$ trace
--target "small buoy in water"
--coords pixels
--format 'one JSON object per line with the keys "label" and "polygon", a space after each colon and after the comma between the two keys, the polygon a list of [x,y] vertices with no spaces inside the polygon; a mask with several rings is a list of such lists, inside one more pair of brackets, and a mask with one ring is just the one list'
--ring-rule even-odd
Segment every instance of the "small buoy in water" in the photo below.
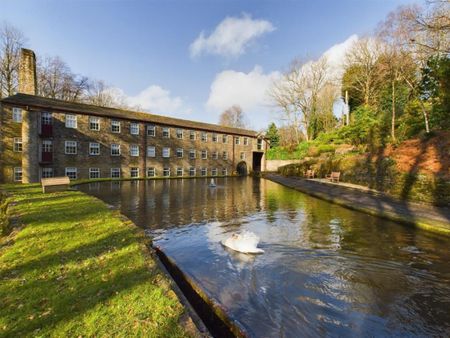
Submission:
{"label": "small buoy in water", "polygon": [[252,232],[246,231],[240,233],[235,233],[227,239],[222,241],[221,244],[235,251],[246,253],[262,253],[265,251],[257,247],[257,243],[258,245],[260,239],[257,235]]}
{"label": "small buoy in water", "polygon": [[216,184],[213,178],[212,178],[210,182],[209,187],[216,187]]}

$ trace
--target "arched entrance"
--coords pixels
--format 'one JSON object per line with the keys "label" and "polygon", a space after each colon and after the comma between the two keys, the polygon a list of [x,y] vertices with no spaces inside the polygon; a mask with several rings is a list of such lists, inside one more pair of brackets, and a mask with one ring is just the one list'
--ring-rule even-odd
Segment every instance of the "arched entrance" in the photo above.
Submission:
{"label": "arched entrance", "polygon": [[242,161],[237,164],[237,173],[239,176],[243,176],[247,175],[248,171],[247,170],[247,165],[245,161]]}

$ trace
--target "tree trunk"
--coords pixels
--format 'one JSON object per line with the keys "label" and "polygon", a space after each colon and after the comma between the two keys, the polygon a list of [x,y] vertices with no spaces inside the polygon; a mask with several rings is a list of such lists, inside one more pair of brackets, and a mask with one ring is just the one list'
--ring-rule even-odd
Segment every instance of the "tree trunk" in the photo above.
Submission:
{"label": "tree trunk", "polygon": [[397,140],[396,139],[395,134],[395,123],[396,117],[395,102],[396,98],[395,97],[395,81],[392,81],[391,85],[392,89],[392,113],[391,132],[391,136],[393,141]]}

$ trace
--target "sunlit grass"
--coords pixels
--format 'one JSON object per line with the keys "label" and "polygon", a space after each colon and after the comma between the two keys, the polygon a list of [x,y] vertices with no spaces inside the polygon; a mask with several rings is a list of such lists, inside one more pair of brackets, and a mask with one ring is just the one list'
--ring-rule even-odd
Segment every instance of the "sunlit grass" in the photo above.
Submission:
{"label": "sunlit grass", "polygon": [[43,195],[38,186],[11,186],[2,187],[7,196],[3,200],[3,205],[8,204],[7,211],[10,217],[18,218],[12,233],[0,239],[0,336],[20,337],[25,336],[122,336],[179,337],[187,335],[179,320],[183,310],[167,279],[157,267],[154,259],[145,248],[146,239],[142,231],[122,218],[117,212],[109,210],[103,202],[79,192],[71,191]]}

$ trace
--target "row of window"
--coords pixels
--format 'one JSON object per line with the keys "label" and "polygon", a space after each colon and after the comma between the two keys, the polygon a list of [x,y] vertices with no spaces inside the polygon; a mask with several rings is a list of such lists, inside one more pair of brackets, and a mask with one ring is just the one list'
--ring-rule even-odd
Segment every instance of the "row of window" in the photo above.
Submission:
{"label": "row of window", "polygon": [[[191,176],[197,176],[197,168],[193,167],[186,169],[182,167],[177,167],[173,173],[170,167],[164,167],[161,173],[157,172],[156,167],[148,167],[146,170],[146,177],[155,177],[159,176],[166,177],[174,176],[178,177],[182,177],[186,175]],[[67,176],[74,181],[78,178],[78,169],[75,167],[65,167],[65,176]],[[101,178],[100,169],[98,168],[89,168],[89,178],[94,179]],[[47,168],[42,168],[41,175],[42,178],[49,178],[54,176],[53,168]],[[220,171],[222,176],[227,176],[228,173],[226,168],[222,168],[219,172],[218,168],[210,168],[211,176],[218,176]],[[17,166],[14,170],[14,181],[18,182],[22,182],[22,168]],[[121,178],[121,168],[111,168],[109,176],[111,178]],[[130,178],[140,178],[140,171],[138,167],[130,167]],[[208,168],[202,167],[204,168],[198,168],[201,176],[208,176]]]}
{"label": "row of window", "polygon": [[[65,114],[65,124],[66,128],[78,129],[77,115],[71,114]],[[89,129],[93,131],[100,131],[100,117],[90,116],[89,119]],[[121,122],[117,120],[111,120],[110,129],[112,133],[121,133]],[[131,135],[139,135],[140,131],[140,124],[136,122],[130,122],[129,129]],[[41,123],[47,125],[52,123],[52,117],[50,112],[42,112],[41,117]],[[20,123],[22,120],[22,110],[19,108],[13,108],[13,121]],[[147,125],[147,135],[153,137],[157,135],[155,125]],[[162,138],[170,138],[171,134],[171,128],[167,127],[162,127]],[[179,139],[184,139],[184,130],[180,128],[175,128],[175,137]],[[189,140],[197,140],[197,132],[193,130],[189,130]],[[200,137],[201,141],[206,142],[208,141],[208,132],[201,132]],[[216,133],[212,133],[211,136],[212,142],[219,142],[220,136]],[[228,143],[228,135],[223,134],[221,137],[223,143]],[[243,137],[243,145],[249,145],[249,137]],[[239,136],[235,136],[235,144],[239,145],[241,141]]]}
{"label": "row of window", "polygon": [[[77,155],[78,146],[77,141],[65,141],[65,154],[72,155]],[[95,156],[100,154],[100,144],[91,142],[89,144],[89,154]],[[121,156],[121,144],[111,144],[110,150],[111,156]],[[129,147],[129,152],[130,156],[136,157],[140,155],[139,149],[139,145],[135,144],[131,144]],[[147,146],[146,156],[152,158],[156,157],[156,146]],[[171,148],[163,146],[161,154],[163,158],[167,158],[171,157]],[[177,148],[175,152],[177,158],[184,158],[184,148]],[[189,149],[189,159],[196,159],[197,155],[197,151],[194,149]],[[208,159],[208,150],[200,150],[200,159]],[[43,151],[51,152],[50,146],[52,145],[47,142],[43,142]],[[216,160],[219,159],[219,152],[214,150],[211,154],[211,158]],[[223,151],[221,155],[222,159],[227,160],[228,158],[228,151]],[[240,152],[240,159],[245,159],[245,152]]]}

